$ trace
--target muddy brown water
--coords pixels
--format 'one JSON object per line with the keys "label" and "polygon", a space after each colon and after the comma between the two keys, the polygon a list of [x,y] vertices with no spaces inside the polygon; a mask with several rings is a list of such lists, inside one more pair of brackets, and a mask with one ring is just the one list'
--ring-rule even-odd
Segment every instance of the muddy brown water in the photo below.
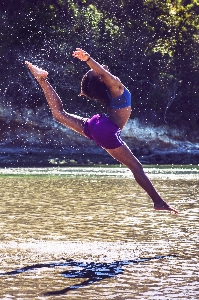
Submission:
{"label": "muddy brown water", "polygon": [[0,169],[0,191],[1,195],[0,216],[0,228],[1,232],[0,245],[0,299],[67,299],[74,300],[78,299],[95,300],[114,299],[118,300],[139,299],[153,300],[182,299],[199,299],[199,172],[198,167],[177,167],[173,166],[161,167],[145,167],[145,169],[157,189],[164,199],[180,211],[179,215],[154,211],[150,198],[145,193],[136,183],[127,169],[117,167],[113,168],[103,167],[74,168]]}

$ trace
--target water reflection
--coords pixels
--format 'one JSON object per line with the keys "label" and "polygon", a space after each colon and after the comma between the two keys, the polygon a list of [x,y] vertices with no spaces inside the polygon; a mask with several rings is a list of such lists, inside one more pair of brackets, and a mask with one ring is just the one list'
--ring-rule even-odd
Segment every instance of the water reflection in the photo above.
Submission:
{"label": "water reflection", "polygon": [[[97,168],[95,174],[95,168],[19,169],[2,169],[0,179],[1,204],[0,209],[0,260],[1,286],[0,299],[41,299],[43,293],[48,292],[57,293],[58,299],[85,299],[90,300],[119,299],[197,299],[199,287],[198,275],[199,265],[199,237],[198,233],[199,209],[199,196],[198,167],[184,168],[181,173],[179,167],[167,168],[147,168],[149,176],[164,199],[181,211],[178,217],[167,212],[158,212],[153,210],[152,202],[145,193],[137,184],[125,168]],[[169,254],[177,254],[170,259],[159,259]],[[49,299],[55,299],[55,294],[48,295]],[[98,280],[96,275],[99,270],[100,275]],[[145,261],[138,261],[145,256]],[[17,272],[18,276],[14,276],[13,272]]]}

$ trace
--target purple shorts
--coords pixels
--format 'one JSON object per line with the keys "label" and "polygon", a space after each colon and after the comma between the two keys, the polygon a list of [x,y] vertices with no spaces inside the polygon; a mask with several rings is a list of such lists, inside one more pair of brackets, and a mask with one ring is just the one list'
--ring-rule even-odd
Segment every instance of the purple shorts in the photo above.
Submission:
{"label": "purple shorts", "polygon": [[121,132],[121,129],[109,119],[106,115],[102,114],[96,114],[98,115],[94,115],[91,119],[87,119],[85,122],[84,127],[84,132],[88,138],[95,141],[97,144],[103,148],[108,149],[114,149],[124,145],[124,140],[123,142],[120,136]]}

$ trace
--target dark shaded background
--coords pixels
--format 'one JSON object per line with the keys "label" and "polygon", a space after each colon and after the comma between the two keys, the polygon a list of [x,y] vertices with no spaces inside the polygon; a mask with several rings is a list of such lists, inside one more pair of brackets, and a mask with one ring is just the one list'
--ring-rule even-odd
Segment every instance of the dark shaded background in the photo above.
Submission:
{"label": "dark shaded background", "polygon": [[[102,109],[99,104],[78,97],[81,77],[86,72],[88,67],[79,61],[72,58],[71,54],[75,47],[81,47],[87,51],[100,62],[108,65],[112,73],[118,76],[121,80],[130,90],[133,96],[132,119],[138,120],[138,124],[150,126],[155,130],[159,126],[164,126],[168,131],[173,130],[181,131],[183,135],[178,135],[178,139],[198,143],[199,107],[199,70],[198,66],[199,58],[199,6],[198,1],[171,1],[131,0],[95,1],[83,0],[79,1],[63,0],[2,0],[0,4],[0,137],[1,147],[19,147],[23,149],[27,147],[50,147],[62,149],[68,146],[77,146],[78,142],[76,137],[75,143],[64,142],[65,138],[64,129],[54,121],[41,91],[37,84],[24,65],[24,60],[28,60],[49,71],[49,80],[61,97],[68,112],[89,116],[94,112]],[[80,140],[79,144],[85,143]]]}

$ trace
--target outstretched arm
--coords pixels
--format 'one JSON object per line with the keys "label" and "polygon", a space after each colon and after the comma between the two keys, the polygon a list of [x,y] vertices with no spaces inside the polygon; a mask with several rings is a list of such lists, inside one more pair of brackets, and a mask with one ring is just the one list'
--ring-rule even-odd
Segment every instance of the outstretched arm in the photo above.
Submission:
{"label": "outstretched arm", "polygon": [[73,51],[72,55],[77,58],[87,63],[90,68],[100,75],[102,81],[106,84],[109,89],[111,93],[112,97],[116,97],[121,95],[123,93],[124,89],[123,85],[118,78],[113,75],[109,72],[108,67],[101,65],[97,62],[85,51],[80,48],[76,48],[76,51]]}

